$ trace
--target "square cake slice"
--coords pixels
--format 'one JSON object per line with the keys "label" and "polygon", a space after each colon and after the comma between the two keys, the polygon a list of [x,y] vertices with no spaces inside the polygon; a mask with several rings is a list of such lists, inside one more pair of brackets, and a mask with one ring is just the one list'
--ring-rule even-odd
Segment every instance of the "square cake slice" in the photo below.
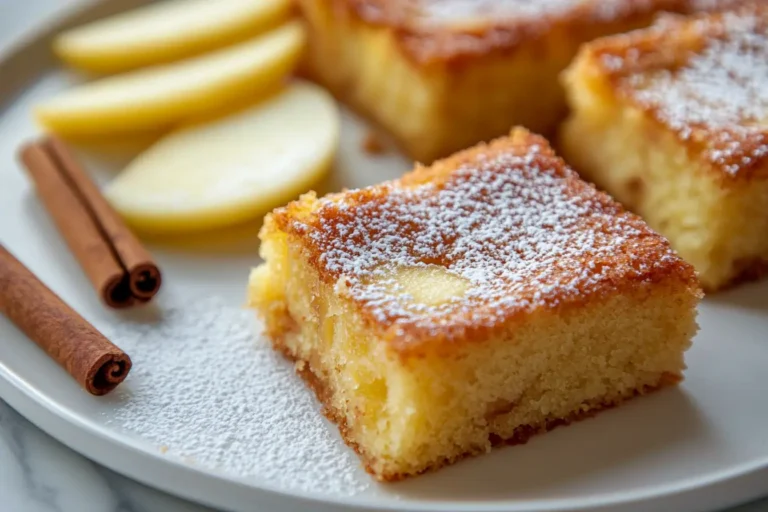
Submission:
{"label": "square cake slice", "polygon": [[570,62],[581,44],[598,37],[649,25],[656,13],[666,10],[683,13],[740,4],[746,0],[299,0],[310,33],[309,73],[340,97],[389,130],[412,157],[424,163],[508,132],[513,125],[522,125],[536,132],[550,134],[565,115],[565,99],[557,76]]}
{"label": "square cake slice", "polygon": [[276,348],[292,359],[324,405],[326,415],[337,423],[346,442],[358,452],[369,472],[381,480],[394,480],[444,466],[465,456],[487,452],[493,444],[522,442],[532,435],[681,380],[685,353],[696,330],[695,313],[700,294],[694,270],[673,252],[665,239],[651,231],[640,219],[582,180],[553,153],[545,139],[518,128],[508,137],[480,145],[381,185],[316,198],[312,193],[268,215],[261,233],[263,264],[251,273],[250,302],[265,320],[266,331]]}
{"label": "square cake slice", "polygon": [[573,113],[561,132],[564,156],[580,173],[643,217],[649,225],[667,237],[678,253],[698,270],[703,288],[711,291],[756,276],[768,269],[768,48],[768,4],[750,8],[689,18],[664,17],[656,26],[629,34],[602,39],[586,45],[564,76]]}

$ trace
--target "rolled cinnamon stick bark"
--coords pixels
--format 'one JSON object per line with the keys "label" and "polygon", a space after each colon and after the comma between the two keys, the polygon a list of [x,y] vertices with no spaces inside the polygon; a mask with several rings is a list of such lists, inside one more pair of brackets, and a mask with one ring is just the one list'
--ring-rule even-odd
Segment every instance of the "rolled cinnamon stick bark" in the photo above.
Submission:
{"label": "rolled cinnamon stick bark", "polygon": [[63,142],[57,139],[50,137],[24,146],[20,153],[21,159],[35,184],[41,199],[92,284],[106,304],[114,308],[128,307],[137,302],[147,302],[159,291],[162,280],[159,269],[149,254],[106,200]]}
{"label": "rolled cinnamon stick bark", "polygon": [[122,308],[131,306],[134,302],[126,272],[109,244],[105,242],[102,234],[83,201],[72,189],[66,178],[57,168],[57,163],[50,156],[42,144],[28,144],[23,147],[20,154],[21,159],[34,182],[39,196],[64,239],[85,273],[104,302],[112,308]]}
{"label": "rolled cinnamon stick bark", "polygon": [[41,282],[22,264],[0,244],[0,311],[56,361],[85,389],[93,395],[103,395],[111,391],[126,378],[131,368],[131,359],[126,353],[113,344]]}
{"label": "rolled cinnamon stick bark", "polygon": [[72,153],[60,139],[49,138],[43,141],[49,153],[59,160],[61,168],[66,170],[68,177],[87,202],[111,246],[116,253],[119,260],[128,273],[128,283],[132,294],[137,300],[147,301],[154,296],[161,284],[161,275],[151,256],[107,201],[79,164]]}

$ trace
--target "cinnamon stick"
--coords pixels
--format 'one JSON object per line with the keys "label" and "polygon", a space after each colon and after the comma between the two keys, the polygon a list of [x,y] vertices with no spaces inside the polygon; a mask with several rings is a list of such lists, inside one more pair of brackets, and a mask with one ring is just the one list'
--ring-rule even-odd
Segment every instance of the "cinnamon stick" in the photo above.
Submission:
{"label": "cinnamon stick", "polygon": [[126,378],[131,368],[131,359],[127,354],[113,344],[41,282],[0,243],[0,311],[62,366],[85,390],[94,395],[103,395],[111,391]]}
{"label": "cinnamon stick", "polygon": [[148,252],[112,208],[62,141],[51,137],[25,145],[21,150],[20,157],[35,184],[41,199],[65,240],[104,303],[113,308],[122,308],[150,300],[159,290],[162,280],[159,269]]}

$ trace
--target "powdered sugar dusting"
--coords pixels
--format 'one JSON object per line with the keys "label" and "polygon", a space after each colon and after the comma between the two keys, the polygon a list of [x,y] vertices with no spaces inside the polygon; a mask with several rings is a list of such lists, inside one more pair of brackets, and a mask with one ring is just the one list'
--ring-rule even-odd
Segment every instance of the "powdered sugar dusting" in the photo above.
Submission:
{"label": "powdered sugar dusting", "polygon": [[493,16],[537,17],[563,13],[582,3],[582,0],[542,0],[534,2],[527,0],[509,0],[505,1],[491,0],[425,0],[420,2],[421,12],[425,22],[430,22],[438,24],[442,23],[460,21],[469,17],[476,17],[480,16],[491,20]]}
{"label": "powdered sugar dusting", "polygon": [[666,9],[674,9],[684,12],[706,11],[736,4],[744,0],[693,0],[672,2],[663,0],[404,0],[406,4],[413,3],[410,10],[417,14],[418,22],[423,25],[463,24],[467,19],[483,19],[486,23],[492,25],[505,20],[528,20],[537,22],[549,18],[561,18],[575,15],[596,21],[611,22],[635,13],[645,14]]}
{"label": "powdered sugar dusting", "polygon": [[629,3],[625,0],[603,0],[596,2],[591,2],[583,0],[489,0],[423,0],[419,2],[421,13],[425,23],[433,23],[438,24],[456,22],[460,22],[468,17],[480,17],[493,20],[497,15],[506,18],[538,19],[549,16],[559,16],[573,12],[578,8],[587,7],[592,15],[597,19],[611,21],[627,13],[629,6],[633,9],[648,9],[653,4],[652,0],[635,0]]}
{"label": "powdered sugar dusting", "polygon": [[545,37],[554,28],[572,27],[574,33],[567,36],[572,39],[586,36],[581,32],[586,26],[595,33],[599,32],[595,26],[605,25],[602,31],[616,31],[615,23],[638,25],[655,13],[668,10],[683,13],[717,9],[741,3],[746,0],[353,0],[348,0],[356,6],[357,13],[368,22],[397,26],[403,29],[399,34],[407,51],[418,60],[425,62],[484,54],[494,49],[514,47],[522,42]]}
{"label": "powdered sugar dusting", "polygon": [[[685,140],[692,140],[705,145],[704,156],[733,176],[768,155],[768,10],[725,14],[721,17],[702,18],[688,24],[686,28],[706,40],[704,47],[690,54],[682,67],[634,73],[626,77],[633,96],[641,105],[654,110],[659,118]],[[679,31],[683,26],[674,24],[661,30]],[[614,69],[617,62],[609,63]]]}
{"label": "powdered sugar dusting", "polygon": [[192,464],[215,469],[239,477],[259,478],[287,490],[346,495],[359,493],[370,485],[356,458],[342,443],[333,427],[324,420],[311,393],[295,374],[293,366],[272,350],[265,340],[255,338],[258,329],[252,312],[227,307],[217,298],[199,301],[182,301],[163,308],[162,318],[148,323],[126,322],[102,329],[109,338],[132,355],[134,366],[128,380],[110,397],[119,401],[109,423],[157,444],[160,452],[170,456],[177,456]]}
{"label": "powdered sugar dusting", "polygon": [[[648,279],[662,269],[667,269],[680,262],[666,242],[649,230],[636,216],[623,212],[617,204],[582,181],[547,150],[533,144],[516,154],[492,150],[455,170],[444,184],[432,182],[412,187],[396,182],[325,199],[311,221],[293,221],[292,229],[306,234],[326,271],[342,279],[350,296],[361,302],[377,320],[390,326],[423,329],[428,333],[442,331],[447,324],[459,334],[465,329],[496,326],[514,312],[573,301],[610,287],[613,283]],[[414,304],[406,294],[392,293],[397,284],[391,277],[395,268],[439,265],[470,283],[468,291],[458,299],[438,305]]]}

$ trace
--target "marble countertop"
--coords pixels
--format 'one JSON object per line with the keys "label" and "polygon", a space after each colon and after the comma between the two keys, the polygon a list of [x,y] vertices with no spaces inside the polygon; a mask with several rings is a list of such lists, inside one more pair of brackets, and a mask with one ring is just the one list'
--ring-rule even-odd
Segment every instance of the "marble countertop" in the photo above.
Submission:
{"label": "marble countertop", "polygon": [[[213,510],[176,498],[123,477],[84,458],[41,431],[0,400],[0,509],[4,511],[27,512],[202,512]],[[34,24],[81,0],[0,0],[0,47],[9,43]],[[736,508],[727,512],[768,512],[768,500]]]}
{"label": "marble countertop", "polygon": [[6,404],[0,400],[0,510],[11,512],[204,512],[212,510],[173,497],[123,477],[84,458],[41,431],[22,417]]}

